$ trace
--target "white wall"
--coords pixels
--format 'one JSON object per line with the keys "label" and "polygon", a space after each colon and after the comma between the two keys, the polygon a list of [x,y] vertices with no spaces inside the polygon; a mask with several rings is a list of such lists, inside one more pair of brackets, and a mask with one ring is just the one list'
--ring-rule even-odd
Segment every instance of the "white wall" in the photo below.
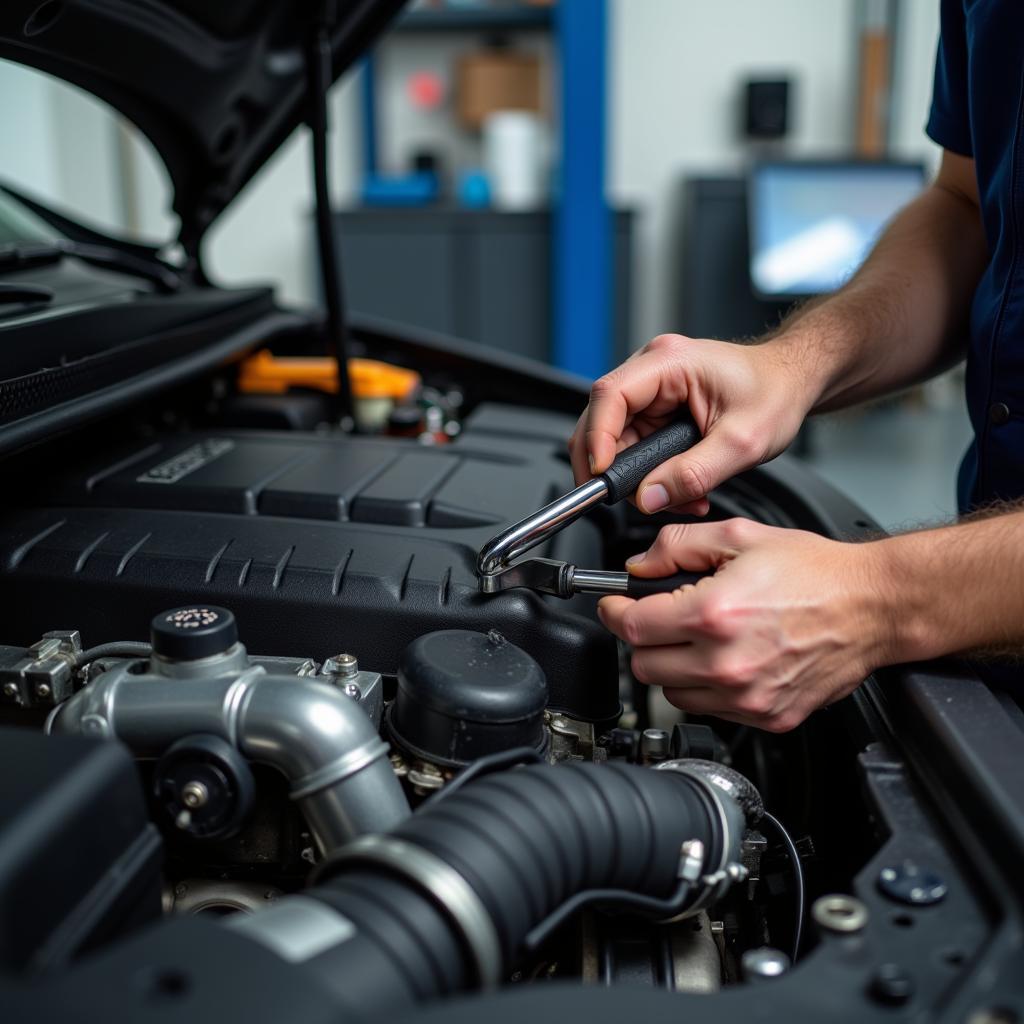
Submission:
{"label": "white wall", "polygon": [[[259,279],[278,283],[282,298],[295,303],[311,303],[318,293],[313,252],[313,190],[308,129],[298,129],[260,174],[246,188],[217,221],[204,243],[204,260],[211,277],[225,283],[251,283]],[[332,139],[331,158],[332,201],[336,204],[351,201],[357,188],[360,160],[358,106],[355,77],[351,77],[334,89],[331,98]]]}
{"label": "white wall", "polygon": [[[778,73],[793,78],[792,132],[787,151],[793,155],[830,156],[849,152],[853,131],[856,54],[854,0],[714,0],[611,0],[611,51],[610,196],[613,202],[636,208],[639,215],[635,240],[634,347],[663,331],[686,332],[686,322],[678,322],[674,288],[678,204],[684,176],[740,172],[750,152],[738,137],[740,83],[748,77]],[[904,93],[896,107],[898,148],[901,155],[920,157],[930,146],[921,131],[930,97],[931,67],[938,30],[937,0],[904,0],[909,28],[899,38],[897,87]]]}
{"label": "white wall", "polygon": [[125,216],[119,188],[120,168],[115,145],[117,124],[108,107],[77,88],[53,81],[47,75],[0,60],[0,177],[55,205],[65,207],[104,229],[119,231]]}
{"label": "white wall", "polygon": [[15,184],[27,186],[34,181],[40,194],[52,195],[57,192],[56,138],[52,126],[52,106],[51,83],[45,76],[32,74],[22,67],[0,60],[0,175]]}
{"label": "white wall", "polygon": [[902,0],[897,39],[897,56],[894,79],[894,98],[891,142],[894,155],[916,159],[925,158],[933,170],[937,165],[941,150],[925,136],[923,131],[930,107],[935,56],[939,33],[939,0]]}

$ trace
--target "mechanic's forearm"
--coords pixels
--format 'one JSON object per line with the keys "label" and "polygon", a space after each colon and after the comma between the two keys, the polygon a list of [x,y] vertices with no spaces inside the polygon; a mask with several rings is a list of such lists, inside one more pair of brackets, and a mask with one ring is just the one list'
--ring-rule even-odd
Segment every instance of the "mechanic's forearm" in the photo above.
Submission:
{"label": "mechanic's forearm", "polygon": [[882,635],[889,661],[898,662],[921,660],[959,652],[984,650],[1024,652],[1024,511],[1018,506],[1012,510],[940,529],[915,532],[867,544],[870,576],[878,592]]}
{"label": "mechanic's forearm", "polygon": [[962,348],[971,298],[984,266],[987,252],[978,207],[970,198],[937,182],[894,219],[859,272],[837,293],[799,309],[767,343],[796,368],[808,385],[812,412],[848,406],[920,381],[956,363],[963,355]]}

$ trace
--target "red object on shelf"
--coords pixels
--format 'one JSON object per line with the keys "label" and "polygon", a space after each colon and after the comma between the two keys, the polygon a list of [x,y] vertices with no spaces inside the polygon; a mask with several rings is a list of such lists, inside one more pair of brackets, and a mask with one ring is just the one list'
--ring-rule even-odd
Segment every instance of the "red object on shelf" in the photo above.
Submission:
{"label": "red object on shelf", "polygon": [[421,109],[430,110],[438,108],[444,102],[445,88],[444,83],[440,76],[432,72],[421,71],[410,74],[407,83],[407,93],[413,105]]}

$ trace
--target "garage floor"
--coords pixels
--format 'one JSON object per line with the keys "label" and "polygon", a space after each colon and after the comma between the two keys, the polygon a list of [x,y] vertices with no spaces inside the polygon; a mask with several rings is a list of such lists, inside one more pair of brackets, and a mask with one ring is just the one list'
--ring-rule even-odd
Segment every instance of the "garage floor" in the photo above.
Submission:
{"label": "garage floor", "polygon": [[943,402],[939,408],[905,402],[821,417],[812,421],[810,462],[821,475],[855,499],[887,530],[896,531],[949,520],[956,512],[955,483],[957,467],[972,435],[962,397],[958,396]]}

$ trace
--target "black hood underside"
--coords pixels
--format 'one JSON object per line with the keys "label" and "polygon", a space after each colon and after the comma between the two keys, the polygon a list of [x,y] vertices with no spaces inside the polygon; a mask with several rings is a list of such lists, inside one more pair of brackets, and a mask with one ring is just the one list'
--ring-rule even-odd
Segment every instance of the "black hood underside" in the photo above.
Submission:
{"label": "black hood underside", "polygon": [[316,28],[326,23],[332,52],[332,81],[350,67],[369,47],[406,0],[69,0],[6,0],[0,7],[0,58],[28,65],[71,83],[104,100],[131,121],[148,137],[165,163],[174,190],[173,207],[181,222],[179,241],[193,253],[206,229],[308,114],[306,54]]}

